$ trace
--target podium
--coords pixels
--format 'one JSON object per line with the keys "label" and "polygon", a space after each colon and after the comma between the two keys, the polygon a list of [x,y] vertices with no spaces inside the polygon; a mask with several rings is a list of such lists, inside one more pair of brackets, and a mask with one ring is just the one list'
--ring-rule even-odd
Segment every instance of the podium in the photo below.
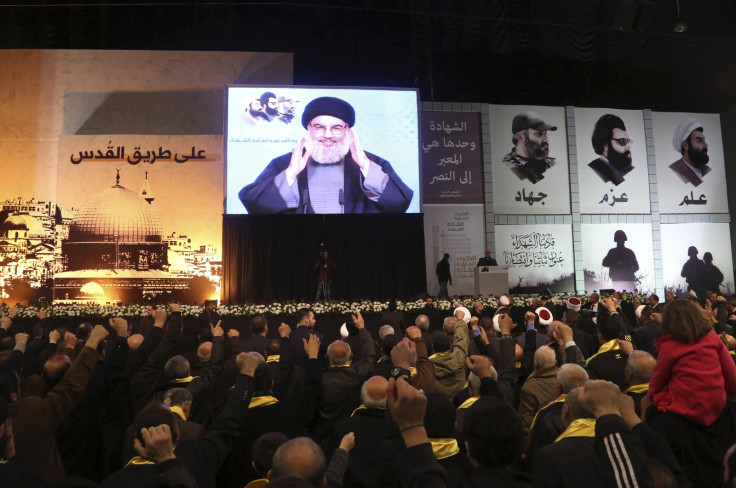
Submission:
{"label": "podium", "polygon": [[504,294],[508,294],[509,290],[508,281],[508,268],[497,266],[479,266],[474,269],[475,289],[475,296],[493,294],[497,296]]}

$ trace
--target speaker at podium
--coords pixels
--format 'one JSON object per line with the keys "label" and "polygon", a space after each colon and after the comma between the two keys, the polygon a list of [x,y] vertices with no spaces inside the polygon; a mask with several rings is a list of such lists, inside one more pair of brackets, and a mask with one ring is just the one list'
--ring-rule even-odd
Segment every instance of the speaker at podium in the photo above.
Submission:
{"label": "speaker at podium", "polygon": [[477,266],[474,271],[475,295],[488,295],[493,294],[497,296],[504,294],[508,294],[509,290],[508,279],[508,268],[499,266]]}

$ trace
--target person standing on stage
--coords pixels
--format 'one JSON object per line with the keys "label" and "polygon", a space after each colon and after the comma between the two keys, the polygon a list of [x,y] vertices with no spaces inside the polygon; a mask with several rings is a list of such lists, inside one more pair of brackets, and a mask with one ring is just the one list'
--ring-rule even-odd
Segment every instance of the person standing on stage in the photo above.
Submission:
{"label": "person standing on stage", "polygon": [[448,293],[447,284],[452,285],[452,281],[450,265],[449,260],[449,254],[445,253],[442,260],[437,264],[436,269],[437,279],[438,277],[439,288],[438,297],[447,297]]}
{"label": "person standing on stage", "polygon": [[315,269],[318,274],[316,301],[322,299],[327,300],[331,298],[331,289],[333,277],[337,269],[336,263],[333,259],[329,258],[328,251],[322,251],[320,259],[315,264]]}

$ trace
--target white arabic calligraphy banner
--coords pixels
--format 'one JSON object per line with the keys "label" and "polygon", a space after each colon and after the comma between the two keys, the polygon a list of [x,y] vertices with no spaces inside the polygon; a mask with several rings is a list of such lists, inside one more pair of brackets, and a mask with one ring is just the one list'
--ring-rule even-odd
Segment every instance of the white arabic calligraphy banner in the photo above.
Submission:
{"label": "white arabic calligraphy banner", "polygon": [[[723,147],[721,134],[720,117],[716,114],[697,114],[652,112],[655,154],[657,163],[657,180],[659,192],[660,213],[727,213],[726,182]],[[703,128],[700,133],[707,145],[707,162],[703,161],[701,169],[692,170],[693,166],[685,161],[694,159],[688,154],[683,155],[675,149],[673,138],[680,123],[684,124],[678,132],[684,138],[692,134],[689,129]],[[696,165],[698,165],[697,142],[695,147],[690,147],[691,151],[695,151]]]}
{"label": "white arabic calligraphy banner", "polygon": [[[711,253],[713,265],[724,275],[719,287],[721,292],[727,296],[735,292],[729,223],[679,223],[677,224],[661,224],[662,257],[664,285],[667,290],[674,289],[678,296],[683,297],[688,291],[688,283],[694,284],[692,275],[689,280],[683,275],[690,275],[685,265],[690,258],[688,252],[692,245],[697,252],[696,259],[702,262],[707,252]],[[707,268],[705,274],[709,275],[713,268]],[[704,286],[708,289],[707,278]],[[695,269],[703,265],[698,263]]]}
{"label": "white arabic calligraphy banner", "polygon": [[585,279],[585,290],[589,293],[596,290],[613,288],[622,291],[649,293],[655,292],[655,282],[651,224],[625,224],[616,223],[612,224],[581,224],[582,238],[583,264]]}
{"label": "white arabic calligraphy banner", "polygon": [[[570,210],[570,193],[567,148],[567,136],[564,107],[490,105],[490,128],[493,177],[494,210],[495,214],[568,214]],[[539,144],[548,144],[548,156],[544,159],[522,163],[524,159],[516,159],[512,156],[518,153],[512,141],[512,126],[514,118],[518,115],[529,111],[533,112],[546,124],[556,127],[556,130],[546,130],[546,139]],[[527,168],[541,166],[533,170]]]}
{"label": "white arabic calligraphy banner", "polygon": [[450,295],[474,295],[474,270],[479,258],[484,257],[484,218],[483,205],[424,205],[425,247],[425,253],[427,265],[427,284],[429,293],[436,296],[439,290],[438,280],[435,272],[437,263],[442,259],[444,253],[450,253],[451,274],[454,285],[447,288]]}
{"label": "white arabic calligraphy banner", "polygon": [[[637,110],[621,110],[594,108],[575,108],[575,123],[577,144],[580,202],[580,212],[587,214],[608,214],[649,213],[650,209],[648,166],[642,112]],[[628,139],[627,144],[619,144],[623,139]]]}
{"label": "white arabic calligraphy banner", "polygon": [[535,293],[546,288],[554,292],[571,292],[575,290],[574,277],[572,230],[571,225],[496,225],[495,229],[497,260],[499,265],[509,267],[509,288],[512,293]]}

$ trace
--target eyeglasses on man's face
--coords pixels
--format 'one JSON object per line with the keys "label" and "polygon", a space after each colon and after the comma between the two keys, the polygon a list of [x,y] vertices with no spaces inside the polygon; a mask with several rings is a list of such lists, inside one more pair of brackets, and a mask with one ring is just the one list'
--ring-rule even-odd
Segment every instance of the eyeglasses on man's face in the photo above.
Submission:
{"label": "eyeglasses on man's face", "polygon": [[339,125],[327,126],[319,124],[310,124],[309,127],[311,127],[314,132],[317,136],[321,136],[325,134],[328,129],[333,134],[338,137],[342,135],[347,129],[347,125]]}
{"label": "eyeglasses on man's face", "polygon": [[617,142],[619,145],[624,146],[630,145],[633,144],[634,141],[632,139],[626,138],[613,138],[612,140]]}

